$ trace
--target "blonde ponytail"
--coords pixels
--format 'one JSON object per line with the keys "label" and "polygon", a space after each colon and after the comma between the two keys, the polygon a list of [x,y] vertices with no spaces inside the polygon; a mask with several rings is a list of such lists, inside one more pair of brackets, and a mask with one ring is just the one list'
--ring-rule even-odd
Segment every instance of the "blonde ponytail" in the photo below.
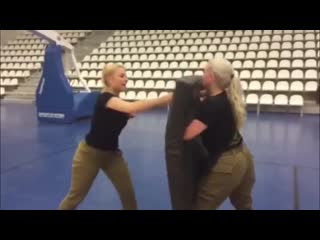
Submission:
{"label": "blonde ponytail", "polygon": [[235,77],[233,68],[231,63],[227,60],[223,58],[215,58],[208,61],[208,69],[210,69],[214,75],[217,80],[217,83],[220,88],[226,90],[227,95],[230,102],[231,103],[234,116],[236,125],[239,131],[243,127],[246,119],[246,108],[245,103],[243,99],[243,93],[241,83],[239,79]]}
{"label": "blonde ponytail", "polygon": [[243,127],[246,120],[247,115],[245,101],[244,103],[243,96],[243,92],[240,80],[236,77],[233,77],[228,88],[226,90],[227,95],[230,102],[231,103],[237,127],[239,131],[242,127]]}

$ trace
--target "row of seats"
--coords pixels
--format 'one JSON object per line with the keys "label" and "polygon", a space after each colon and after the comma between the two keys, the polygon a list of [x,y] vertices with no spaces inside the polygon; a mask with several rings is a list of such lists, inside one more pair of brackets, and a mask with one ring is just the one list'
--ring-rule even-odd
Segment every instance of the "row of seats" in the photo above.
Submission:
{"label": "row of seats", "polygon": [[303,82],[299,81],[294,81],[290,83],[287,81],[280,81],[276,83],[272,81],[265,81],[262,83],[259,81],[254,80],[249,83],[246,81],[241,81],[242,88],[245,90],[254,91],[261,91],[259,90],[266,91],[300,91],[313,92],[317,91],[317,87],[318,85],[316,81],[309,81],[304,84]]}
{"label": "row of seats", "polygon": [[263,94],[260,96],[256,94],[252,93],[251,93],[246,96],[245,100],[246,104],[251,105],[281,105],[288,106],[286,105],[295,106],[302,106],[304,105],[304,101],[302,96],[300,95],[293,95],[288,98],[289,97],[283,94],[279,94],[274,97],[270,94]]}
{"label": "row of seats", "polygon": [[2,79],[1,77],[0,82],[1,86],[16,86],[20,83],[19,82],[17,78],[13,78],[13,79],[8,78]]}
{"label": "row of seats", "polygon": [[21,69],[25,70],[29,69],[28,70],[40,69],[41,68],[41,64],[39,62],[35,63],[29,62],[31,63],[1,63],[1,70],[9,70],[14,69],[12,70],[17,70]]}
{"label": "row of seats", "polygon": [[1,57],[1,61],[0,61],[1,63],[5,63],[12,62],[12,63],[17,62],[23,63],[24,62],[30,63],[31,62],[43,62],[44,60],[44,56],[31,56],[33,57],[29,56],[16,56],[14,57]]}
{"label": "row of seats", "polygon": [[314,69],[311,69],[304,71],[298,69],[291,71],[287,70],[283,70],[283,69],[278,71],[272,70],[269,69],[264,72],[260,70],[252,70],[254,71],[244,70],[240,71],[240,73],[239,77],[242,79],[287,79],[291,80],[292,79],[301,79],[299,80],[306,79],[317,79],[319,78],[318,74],[320,72]]}
{"label": "row of seats", "polygon": [[13,51],[1,50],[0,55],[1,53],[1,59],[3,59],[5,55],[6,56],[13,56],[17,55],[28,56],[43,56],[44,54],[44,50],[29,50],[17,51]]}
{"label": "row of seats", "polygon": [[175,39],[167,40],[152,40],[140,41],[140,40],[128,42],[128,41],[119,42],[119,41],[114,42],[102,43],[99,48],[103,48],[107,49],[119,47],[139,47],[143,46],[147,47],[154,46],[188,46],[192,45],[199,46],[203,45],[207,46],[214,45],[219,46],[220,43],[223,48],[231,46],[234,50],[242,50],[246,48],[245,45],[249,45],[249,49],[285,49],[297,48],[297,49],[305,47],[310,48],[319,46],[317,44],[318,40],[290,41],[278,41],[272,42],[256,41],[252,41],[248,38],[241,39],[236,39],[222,38],[222,40],[215,38],[210,38],[200,39],[185,39],[173,40]]}
{"label": "row of seats", "polygon": [[30,76],[30,71],[28,70],[21,71],[23,70],[13,71],[15,70],[8,71],[4,70],[6,71],[0,71],[0,76],[3,77],[13,77],[22,78],[26,78]]}
{"label": "row of seats", "polygon": [[[248,60],[242,61],[240,60],[230,61],[235,69],[247,69],[249,68],[262,69],[266,68],[270,69],[287,68],[285,69],[296,68],[304,69],[313,68],[318,68],[318,62],[314,59],[309,59],[305,60],[299,59],[293,60],[267,60],[269,61],[261,60],[254,60],[256,61]],[[127,62],[125,66],[127,70],[148,69],[177,69],[175,68],[183,69],[188,68],[195,69],[199,69],[204,67],[207,63],[207,61],[193,61],[189,62],[185,61],[177,62],[175,61],[170,63],[166,61],[161,62],[157,62]],[[78,66],[80,69],[87,70],[99,70],[103,68],[106,62],[90,62],[84,62],[83,64],[79,63]]]}
{"label": "row of seats", "polygon": [[27,45],[6,45],[0,49],[7,50],[35,50],[40,49],[38,50],[45,49],[43,48],[47,45],[43,44],[32,44]]}
{"label": "row of seats", "polygon": [[[145,81],[141,80],[132,81],[134,80],[129,80],[126,86],[128,89],[137,88],[156,89],[167,89],[172,90],[176,87],[176,82],[173,80],[168,81],[160,80],[156,81],[150,80]],[[91,79],[87,81],[88,87],[93,88],[102,88],[103,86],[102,81],[100,80]],[[70,83],[72,87],[83,87],[83,86],[82,82],[76,79],[71,79]]]}
{"label": "row of seats", "polygon": [[[44,48],[47,44],[48,43],[41,44],[43,43],[21,43],[22,40],[16,40],[12,42],[10,42],[4,47],[1,49],[8,50],[14,49],[16,50],[33,49],[40,49]],[[75,44],[78,42],[77,38],[66,38],[64,39],[73,44]]]}
{"label": "row of seats", "polygon": [[[202,41],[198,39],[194,41],[190,39],[186,41],[182,40],[177,41],[173,40],[168,41],[166,40],[160,41],[158,40],[146,42],[135,42],[131,43],[125,42],[122,43],[118,42],[112,46],[110,43],[109,46],[99,48],[94,50],[94,54],[110,53],[127,52],[168,52],[172,51],[179,52],[189,52],[221,51],[233,51],[260,50],[301,49],[314,49],[319,47],[315,41],[307,41],[305,42],[299,41],[291,43],[292,42],[277,42],[269,44],[270,43],[234,43],[230,44],[222,43],[215,39],[212,40]],[[139,50],[135,49],[139,46]]]}
{"label": "row of seats", "polygon": [[169,93],[167,92],[162,92],[158,94],[156,91],[152,91],[148,92],[148,93],[144,91],[140,91],[136,93],[137,92],[131,91],[127,91],[129,92],[121,92],[120,94],[120,98],[128,100],[136,100],[153,99],[159,97],[161,97],[167,94]]}
{"label": "row of seats", "polygon": [[[237,70],[236,73],[242,79],[301,79],[299,80],[306,79],[318,79],[319,72],[315,70],[311,69],[305,71],[299,70],[294,70],[290,72],[289,70],[282,70],[276,71],[270,69],[264,72],[261,70],[255,70],[251,71],[247,70],[242,70],[239,74]],[[157,70],[153,71],[149,70],[142,71],[140,70],[132,71],[128,70],[126,73],[129,79],[130,78],[179,78],[183,76],[192,75],[202,75],[204,71],[200,70],[195,71],[189,70],[182,71],[180,70],[174,70],[176,71],[166,70],[165,71]],[[97,70],[93,70],[89,71],[85,70],[80,72],[83,77],[96,78],[101,78],[101,70],[95,71]],[[76,75],[76,71],[70,71],[69,74],[70,76]]]}
{"label": "row of seats", "polygon": [[[130,53],[132,54],[124,53],[119,53],[116,55],[91,55],[93,56],[87,55],[83,60],[83,62],[116,61],[155,61],[182,60],[207,60],[215,57],[217,58],[224,57],[227,59],[241,60],[246,58],[246,55],[250,55],[243,52],[237,52],[235,53],[229,52],[225,54],[221,52],[216,52],[214,53],[210,52],[204,53],[185,53],[187,54],[179,53],[167,53],[169,54],[159,53],[158,54],[152,53],[147,54],[141,53]],[[258,52],[258,54],[252,54],[250,59],[287,59],[314,59],[318,57],[315,50],[308,50],[304,51],[300,50],[296,50],[291,53],[290,51],[282,51],[281,54],[275,51],[271,54],[267,54],[267,52]],[[252,56],[256,56],[255,58]]]}
{"label": "row of seats", "polygon": [[209,36],[218,36],[216,37],[223,36],[227,36],[229,35],[240,36],[265,35],[284,34],[314,33],[317,31],[313,30],[238,30],[234,31],[204,30],[118,30],[113,33],[114,36],[133,35],[163,34],[190,33],[206,33],[211,35]]}
{"label": "row of seats", "polygon": [[[57,31],[65,38],[67,37],[72,38],[83,38],[83,32],[85,35],[92,32],[92,30],[60,30],[62,31]],[[23,34],[18,36],[17,39],[23,39],[21,40],[32,39],[39,39],[39,37],[30,32],[26,32]]]}
{"label": "row of seats", "polygon": [[[171,47],[168,46],[164,47],[126,47],[122,48],[120,47],[116,48],[112,48],[106,49],[107,48],[94,49],[91,54],[91,55],[128,54],[161,53],[214,53],[218,51],[221,52],[226,52],[231,54],[231,52],[234,57],[234,52],[240,52],[248,49],[238,49],[236,45],[231,45],[228,47],[225,45],[211,45],[208,47],[204,45],[199,46],[201,47],[195,46],[185,46],[181,47],[177,46]],[[267,46],[263,45],[259,47],[250,44],[249,49],[250,55],[257,56],[256,52],[262,52],[267,52]],[[309,49],[313,49],[310,51],[315,51],[315,43],[311,42],[307,42],[305,46],[301,46],[298,42],[294,48],[297,49],[303,49],[305,53]],[[287,53],[287,52],[296,51],[289,48],[283,48],[282,52]],[[275,51],[271,53],[275,55]]]}
{"label": "row of seats", "polygon": [[192,33],[173,33],[161,34],[163,33],[158,34],[132,35],[112,36],[107,39],[109,41],[126,41],[149,40],[153,40],[160,39],[158,40],[169,39],[194,39],[217,38],[215,39],[224,38],[233,38],[231,37],[246,38],[253,39],[258,42],[261,41],[271,42],[273,40],[277,41],[281,40],[288,41],[315,40],[317,36],[315,32],[311,33],[307,33],[279,34],[273,34],[269,35],[265,34],[263,37],[258,36],[248,37],[250,36],[235,35],[228,31],[225,35],[223,32],[214,33],[216,32],[194,32]]}

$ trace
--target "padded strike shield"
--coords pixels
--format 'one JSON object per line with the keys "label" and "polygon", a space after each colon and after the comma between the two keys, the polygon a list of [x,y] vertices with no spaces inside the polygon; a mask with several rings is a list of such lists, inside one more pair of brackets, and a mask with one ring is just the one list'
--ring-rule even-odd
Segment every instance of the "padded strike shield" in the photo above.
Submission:
{"label": "padded strike shield", "polygon": [[193,119],[199,107],[200,103],[201,77],[195,76],[188,77],[184,77],[176,81],[176,87],[166,126],[165,143],[165,150],[168,179],[170,193],[172,206],[173,210],[184,210],[191,209],[198,181],[206,164],[207,157],[207,153],[203,146],[199,137],[190,141],[184,141],[183,136],[186,128]]}

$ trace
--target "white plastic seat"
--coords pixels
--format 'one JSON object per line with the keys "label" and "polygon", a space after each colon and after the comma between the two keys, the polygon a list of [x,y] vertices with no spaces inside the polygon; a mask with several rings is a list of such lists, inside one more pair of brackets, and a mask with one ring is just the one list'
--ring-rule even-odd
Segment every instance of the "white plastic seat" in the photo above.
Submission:
{"label": "white plastic seat", "polygon": [[303,61],[300,59],[296,59],[292,61],[292,67],[295,68],[302,68],[303,66]]}
{"label": "white plastic seat", "polygon": [[129,100],[135,100],[136,98],[136,93],[133,91],[128,91],[126,95],[126,99]]}
{"label": "white plastic seat", "polygon": [[270,51],[269,54],[269,58],[279,58],[279,51],[273,50],[274,51]]}
{"label": "white plastic seat", "polygon": [[192,76],[193,74],[193,72],[189,70],[187,70],[183,72],[183,76]]}
{"label": "white plastic seat", "polygon": [[[292,58],[303,58],[304,56],[303,51],[301,50],[294,50],[292,56]],[[309,50],[312,51],[314,50]]]}
{"label": "white plastic seat", "polygon": [[174,78],[181,78],[182,76],[182,71],[178,70],[176,70],[175,72],[174,70],[173,77]]}
{"label": "white plastic seat", "polygon": [[217,46],[215,45],[210,45],[208,50],[209,52],[213,52],[217,51]]}
{"label": "white plastic seat", "polygon": [[168,94],[168,92],[162,92],[159,94],[159,98],[160,97],[164,96]]}
{"label": "white plastic seat", "polygon": [[199,52],[207,52],[208,50],[207,46],[205,45],[201,45],[199,48]]}
{"label": "white plastic seat", "polygon": [[259,104],[262,105],[272,105],[273,103],[273,98],[271,94],[264,94],[260,97],[259,102]]}
{"label": "white plastic seat", "polygon": [[157,78],[155,79],[159,78],[162,78],[162,72],[160,70],[155,70],[157,71],[154,71],[152,79],[153,78]]}
{"label": "white plastic seat", "polygon": [[289,79],[290,77],[289,71],[287,70],[280,70],[278,73],[278,78],[281,79]]}
{"label": "white plastic seat", "polygon": [[270,46],[270,49],[275,50],[282,48],[281,47],[279,42],[272,42]]}
{"label": "white plastic seat", "polygon": [[234,59],[234,53],[232,52],[227,52],[225,56],[225,58],[229,60]]}
{"label": "white plastic seat", "polygon": [[257,60],[255,63],[255,68],[265,68],[265,61],[263,60]]}
{"label": "white plastic seat", "polygon": [[263,77],[263,72],[260,70],[254,70],[252,73],[251,78],[254,79],[262,79]]}
{"label": "white plastic seat", "polygon": [[96,88],[96,81],[94,80],[89,80],[87,83],[89,88]]}
{"label": "white plastic seat", "polygon": [[303,42],[295,42],[293,46],[294,49],[303,49],[304,47],[304,46]]}
{"label": "white plastic seat", "polygon": [[286,95],[282,94],[279,94],[275,96],[274,103],[276,105],[288,105],[288,97]]}
{"label": "white plastic seat", "polygon": [[[317,56],[316,57],[316,52],[317,51],[313,50],[310,49],[305,52],[305,57],[308,58],[316,58]],[[301,51],[299,52],[301,55],[302,51],[298,50],[296,51]]]}
{"label": "white plastic seat", "polygon": [[144,87],[150,89],[154,88],[155,82],[153,80],[150,80],[146,81],[146,82]]}
{"label": "white plastic seat", "polygon": [[185,68],[188,68],[189,66],[188,62],[184,61],[182,61],[181,63],[180,61],[179,68],[183,68],[181,69]]}
{"label": "white plastic seat", "polygon": [[143,78],[151,78],[152,76],[152,72],[149,70],[145,71],[143,73]]}
{"label": "white plastic seat", "polygon": [[319,70],[317,74],[317,71],[313,69],[310,69],[306,71],[305,74],[305,78],[308,79],[317,79],[318,77],[317,75],[319,74]]}
{"label": "white plastic seat", "polygon": [[290,68],[291,62],[288,60],[281,60],[279,64],[279,67],[282,68]]}
{"label": "white plastic seat", "polygon": [[202,70],[198,70],[194,72],[194,75],[203,76],[203,74],[204,74]]}
{"label": "white plastic seat", "polygon": [[170,70],[166,70],[166,72],[165,70],[162,77],[165,78],[172,78],[172,72]]}
{"label": "white plastic seat", "polygon": [[245,57],[245,56],[244,52],[237,52],[235,56],[235,59],[244,59]]}
{"label": "white plastic seat", "polygon": [[200,68],[205,68],[208,63],[207,61],[201,61],[199,65]]}
{"label": "white plastic seat", "polygon": [[134,72],[133,77],[136,78],[141,78],[142,76],[142,72],[139,70],[138,70]]}
{"label": "white plastic seat", "polygon": [[176,82],[172,80],[168,81],[165,88],[168,89],[173,90],[171,89],[175,89],[176,85]]}
{"label": "white plastic seat", "polygon": [[134,81],[132,80],[128,80],[126,87],[129,88],[134,88]]}
{"label": "white plastic seat", "polygon": [[290,95],[289,104],[291,106],[303,106],[304,104],[303,97],[300,95],[292,95],[291,97]]}
{"label": "white plastic seat", "polygon": [[174,69],[179,67],[179,66],[178,62],[174,61],[170,63],[169,66],[170,69]]}
{"label": "white plastic seat", "polygon": [[208,60],[214,58],[214,57],[213,53],[209,52],[204,55],[204,59]]}
{"label": "white plastic seat", "polygon": [[289,89],[289,83],[286,81],[279,81],[278,83],[277,81],[276,90],[279,91],[288,91]]}
{"label": "white plastic seat", "polygon": [[164,89],[165,87],[165,81],[161,80],[160,80],[156,82],[155,89]]}
{"label": "white plastic seat", "polygon": [[254,43],[251,43],[249,46],[249,50],[258,50],[258,44]]}
{"label": "white plastic seat", "polygon": [[169,63],[167,62],[161,62],[160,64],[160,68],[163,69],[168,69],[169,67]]}
{"label": "white plastic seat", "polygon": [[194,57],[195,60],[203,60],[204,58],[202,53],[196,53]]}
{"label": "white plastic seat", "polygon": [[135,69],[140,69],[140,62],[133,62],[132,67],[130,68]]}
{"label": "white plastic seat", "polygon": [[248,94],[246,98],[246,104],[254,104],[252,105],[258,104],[259,101],[258,96],[257,94],[251,93],[252,94]]}
{"label": "white plastic seat", "polygon": [[316,46],[315,42],[311,41],[309,41],[305,43],[305,48],[310,49],[315,49],[316,47]]}
{"label": "white plastic seat", "polygon": [[278,66],[278,61],[276,60],[269,60],[267,63],[267,68],[277,68]]}
{"label": "white plastic seat", "polygon": [[293,81],[290,86],[290,91],[303,91],[303,83],[300,81]]}
{"label": "white plastic seat", "polygon": [[312,92],[317,91],[318,85],[319,84],[315,81],[308,81],[305,86],[305,91],[310,91]]}
{"label": "white plastic seat", "polygon": [[153,99],[157,98],[157,92],[153,91],[152,91],[148,93],[147,98],[148,99]]}
{"label": "white plastic seat", "polygon": [[305,67],[312,68],[316,68],[317,67],[317,63],[315,59],[309,59],[305,61]]}
{"label": "white plastic seat", "polygon": [[234,61],[232,63],[234,69],[240,69],[242,66],[242,62],[238,60]]}
{"label": "white plastic seat", "polygon": [[144,81],[142,80],[138,80],[135,82],[135,86],[133,87],[138,88],[144,88]]}
{"label": "white plastic seat", "polygon": [[243,90],[247,90],[248,88],[248,83],[245,81],[241,81],[241,86]]}
{"label": "white plastic seat", "polygon": [[253,68],[253,61],[251,60],[245,60],[243,64],[243,68]]}
{"label": "white plastic seat", "polygon": [[240,73],[240,78],[243,79],[250,79],[251,75],[250,71],[246,70],[242,70]]}
{"label": "white plastic seat", "polygon": [[[276,79],[277,77],[276,71],[274,70],[267,70],[265,74],[265,79]],[[282,71],[281,69],[280,72]]]}
{"label": "white plastic seat", "polygon": [[97,72],[95,70],[91,70],[88,75],[89,78],[96,78],[97,76]]}
{"label": "white plastic seat", "polygon": [[301,79],[301,81],[304,77],[302,76],[304,75],[302,70],[293,70],[291,74],[291,78],[294,79]]}
{"label": "white plastic seat", "polygon": [[275,83],[272,81],[265,81],[262,86],[262,90],[267,91],[274,91],[275,89]]}
{"label": "white plastic seat", "polygon": [[17,78],[13,78],[12,80],[11,78],[11,84],[12,86],[16,86],[20,83],[18,83],[18,79]]}
{"label": "white plastic seat", "polygon": [[253,51],[248,51],[246,54],[246,58],[249,59],[255,59],[256,57],[256,53]]}
{"label": "white plastic seat", "polygon": [[[198,62],[194,61],[192,61],[191,63],[190,61],[189,68],[198,69],[199,67]],[[185,68],[187,68],[186,66]],[[180,66],[181,68],[181,65]]]}
{"label": "white plastic seat", "polygon": [[256,91],[261,90],[261,83],[258,81],[251,81],[248,88],[250,89],[248,90],[255,90]]}

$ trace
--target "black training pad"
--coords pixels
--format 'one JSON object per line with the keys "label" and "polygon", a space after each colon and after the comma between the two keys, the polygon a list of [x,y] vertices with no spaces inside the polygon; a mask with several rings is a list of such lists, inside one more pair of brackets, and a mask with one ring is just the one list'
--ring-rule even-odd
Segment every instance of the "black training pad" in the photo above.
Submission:
{"label": "black training pad", "polygon": [[201,175],[202,163],[205,163],[204,159],[206,159],[207,154],[199,138],[189,141],[183,141],[183,136],[186,128],[193,119],[195,114],[198,109],[200,103],[201,77],[195,76],[181,78],[176,81],[176,87],[167,122],[165,140],[165,146],[167,170],[170,194],[171,196],[172,208],[176,210],[182,210],[191,209],[195,192],[199,177]]}

